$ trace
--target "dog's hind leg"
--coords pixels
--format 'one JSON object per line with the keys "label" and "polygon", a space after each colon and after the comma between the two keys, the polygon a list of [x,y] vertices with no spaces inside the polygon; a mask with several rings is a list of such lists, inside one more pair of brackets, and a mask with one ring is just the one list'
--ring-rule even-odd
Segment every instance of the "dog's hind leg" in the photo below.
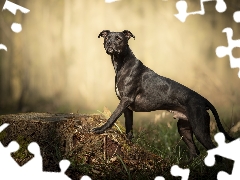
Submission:
{"label": "dog's hind leg", "polygon": [[197,157],[200,153],[195,144],[193,138],[193,133],[192,129],[188,120],[179,119],[177,123],[178,131],[183,140],[187,146],[189,150],[189,161],[190,163],[193,159],[193,158]]}
{"label": "dog's hind leg", "polygon": [[212,141],[211,139],[210,132],[210,117],[208,113],[205,108],[202,107],[205,107],[195,103],[193,104],[189,103],[189,106],[187,110],[189,122],[192,128],[192,130],[194,134],[197,139],[207,150],[215,148],[215,146]]}
{"label": "dog's hind leg", "polygon": [[[205,106],[194,106],[197,108],[189,108],[188,111],[188,116],[189,120],[191,117],[191,120],[189,121],[193,132],[198,141],[208,150],[212,149],[216,147],[213,143],[211,139],[210,132],[210,117],[208,113],[205,108],[201,108]],[[218,156],[216,156],[216,160],[218,163],[222,163],[222,157]],[[192,107],[194,107],[193,105]]]}
{"label": "dog's hind leg", "polygon": [[133,111],[128,108],[127,107],[124,111],[125,123],[126,131],[126,135],[129,140],[131,140],[133,137]]}

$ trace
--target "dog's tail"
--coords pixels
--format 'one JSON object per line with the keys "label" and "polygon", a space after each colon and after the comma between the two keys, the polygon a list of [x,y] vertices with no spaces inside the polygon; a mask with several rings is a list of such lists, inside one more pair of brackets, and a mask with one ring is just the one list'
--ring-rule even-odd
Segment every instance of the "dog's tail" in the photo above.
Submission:
{"label": "dog's tail", "polygon": [[220,121],[219,116],[216,109],[215,108],[208,100],[207,102],[207,107],[212,111],[212,115],[213,114],[217,124],[219,131],[223,133],[225,136],[227,140],[231,141],[236,140],[230,136],[224,129]]}

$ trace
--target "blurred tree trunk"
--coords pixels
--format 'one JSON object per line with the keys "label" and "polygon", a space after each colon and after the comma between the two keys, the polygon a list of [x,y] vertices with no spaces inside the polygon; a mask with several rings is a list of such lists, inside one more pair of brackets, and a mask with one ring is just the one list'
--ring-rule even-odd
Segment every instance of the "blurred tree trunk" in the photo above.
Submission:
{"label": "blurred tree trunk", "polygon": [[[22,54],[22,43],[21,36],[18,34],[20,33],[13,33],[12,38],[13,46],[11,47],[12,49],[11,57],[9,60],[10,79],[10,83],[11,91],[10,91],[13,102],[17,102],[19,99],[21,94],[22,86],[21,78],[22,76],[21,72],[22,70],[22,63],[23,59]],[[22,13],[19,11],[17,11],[15,18],[15,22],[19,23],[22,22]]]}

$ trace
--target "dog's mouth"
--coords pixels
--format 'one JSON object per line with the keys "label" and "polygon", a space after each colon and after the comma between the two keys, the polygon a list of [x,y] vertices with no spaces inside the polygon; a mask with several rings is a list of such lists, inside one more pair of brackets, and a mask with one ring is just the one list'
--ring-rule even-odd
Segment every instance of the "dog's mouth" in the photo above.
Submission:
{"label": "dog's mouth", "polygon": [[114,47],[109,47],[107,48],[106,49],[106,53],[110,55],[116,54],[120,54],[122,52],[120,50],[116,49],[112,48]]}
{"label": "dog's mouth", "polygon": [[108,47],[106,51],[107,51],[107,54],[113,54],[114,53],[114,49],[112,47]]}

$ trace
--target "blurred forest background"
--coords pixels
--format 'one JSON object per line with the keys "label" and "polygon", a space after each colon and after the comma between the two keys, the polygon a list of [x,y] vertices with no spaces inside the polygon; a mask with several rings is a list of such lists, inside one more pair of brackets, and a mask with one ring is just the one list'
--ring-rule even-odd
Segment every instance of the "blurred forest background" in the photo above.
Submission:
{"label": "blurred forest background", "polygon": [[[160,75],[173,79],[189,87],[207,98],[217,109],[221,118],[228,117],[234,117],[240,120],[240,80],[237,75],[239,68],[231,69],[228,55],[223,58],[218,58],[215,53],[215,49],[219,46],[228,46],[226,34],[221,31],[228,26],[234,30],[233,39],[240,39],[240,23],[236,23],[233,19],[233,13],[240,9],[240,0],[225,0],[228,9],[223,13],[218,13],[215,9],[216,1],[204,3],[205,15],[194,15],[188,16],[185,23],[180,22],[174,15],[178,13],[176,6],[176,0],[124,0],[109,4],[101,0],[10,0],[30,10],[26,15],[17,10],[16,16],[6,10],[0,12],[0,42],[8,47],[8,52],[0,50],[0,115],[12,112],[27,112],[31,111],[44,112],[65,112],[94,113],[106,106],[113,112],[119,102],[114,92],[114,71],[110,58],[105,52],[102,39],[97,39],[98,33],[105,29],[116,31],[130,30],[136,36],[136,40],[130,39],[129,44],[137,58]],[[200,0],[188,0],[188,12],[200,11]],[[23,31],[15,34],[10,28],[13,22],[22,23]],[[240,58],[240,48],[234,48],[233,53],[234,57]],[[1,9],[6,1],[0,0]]]}

